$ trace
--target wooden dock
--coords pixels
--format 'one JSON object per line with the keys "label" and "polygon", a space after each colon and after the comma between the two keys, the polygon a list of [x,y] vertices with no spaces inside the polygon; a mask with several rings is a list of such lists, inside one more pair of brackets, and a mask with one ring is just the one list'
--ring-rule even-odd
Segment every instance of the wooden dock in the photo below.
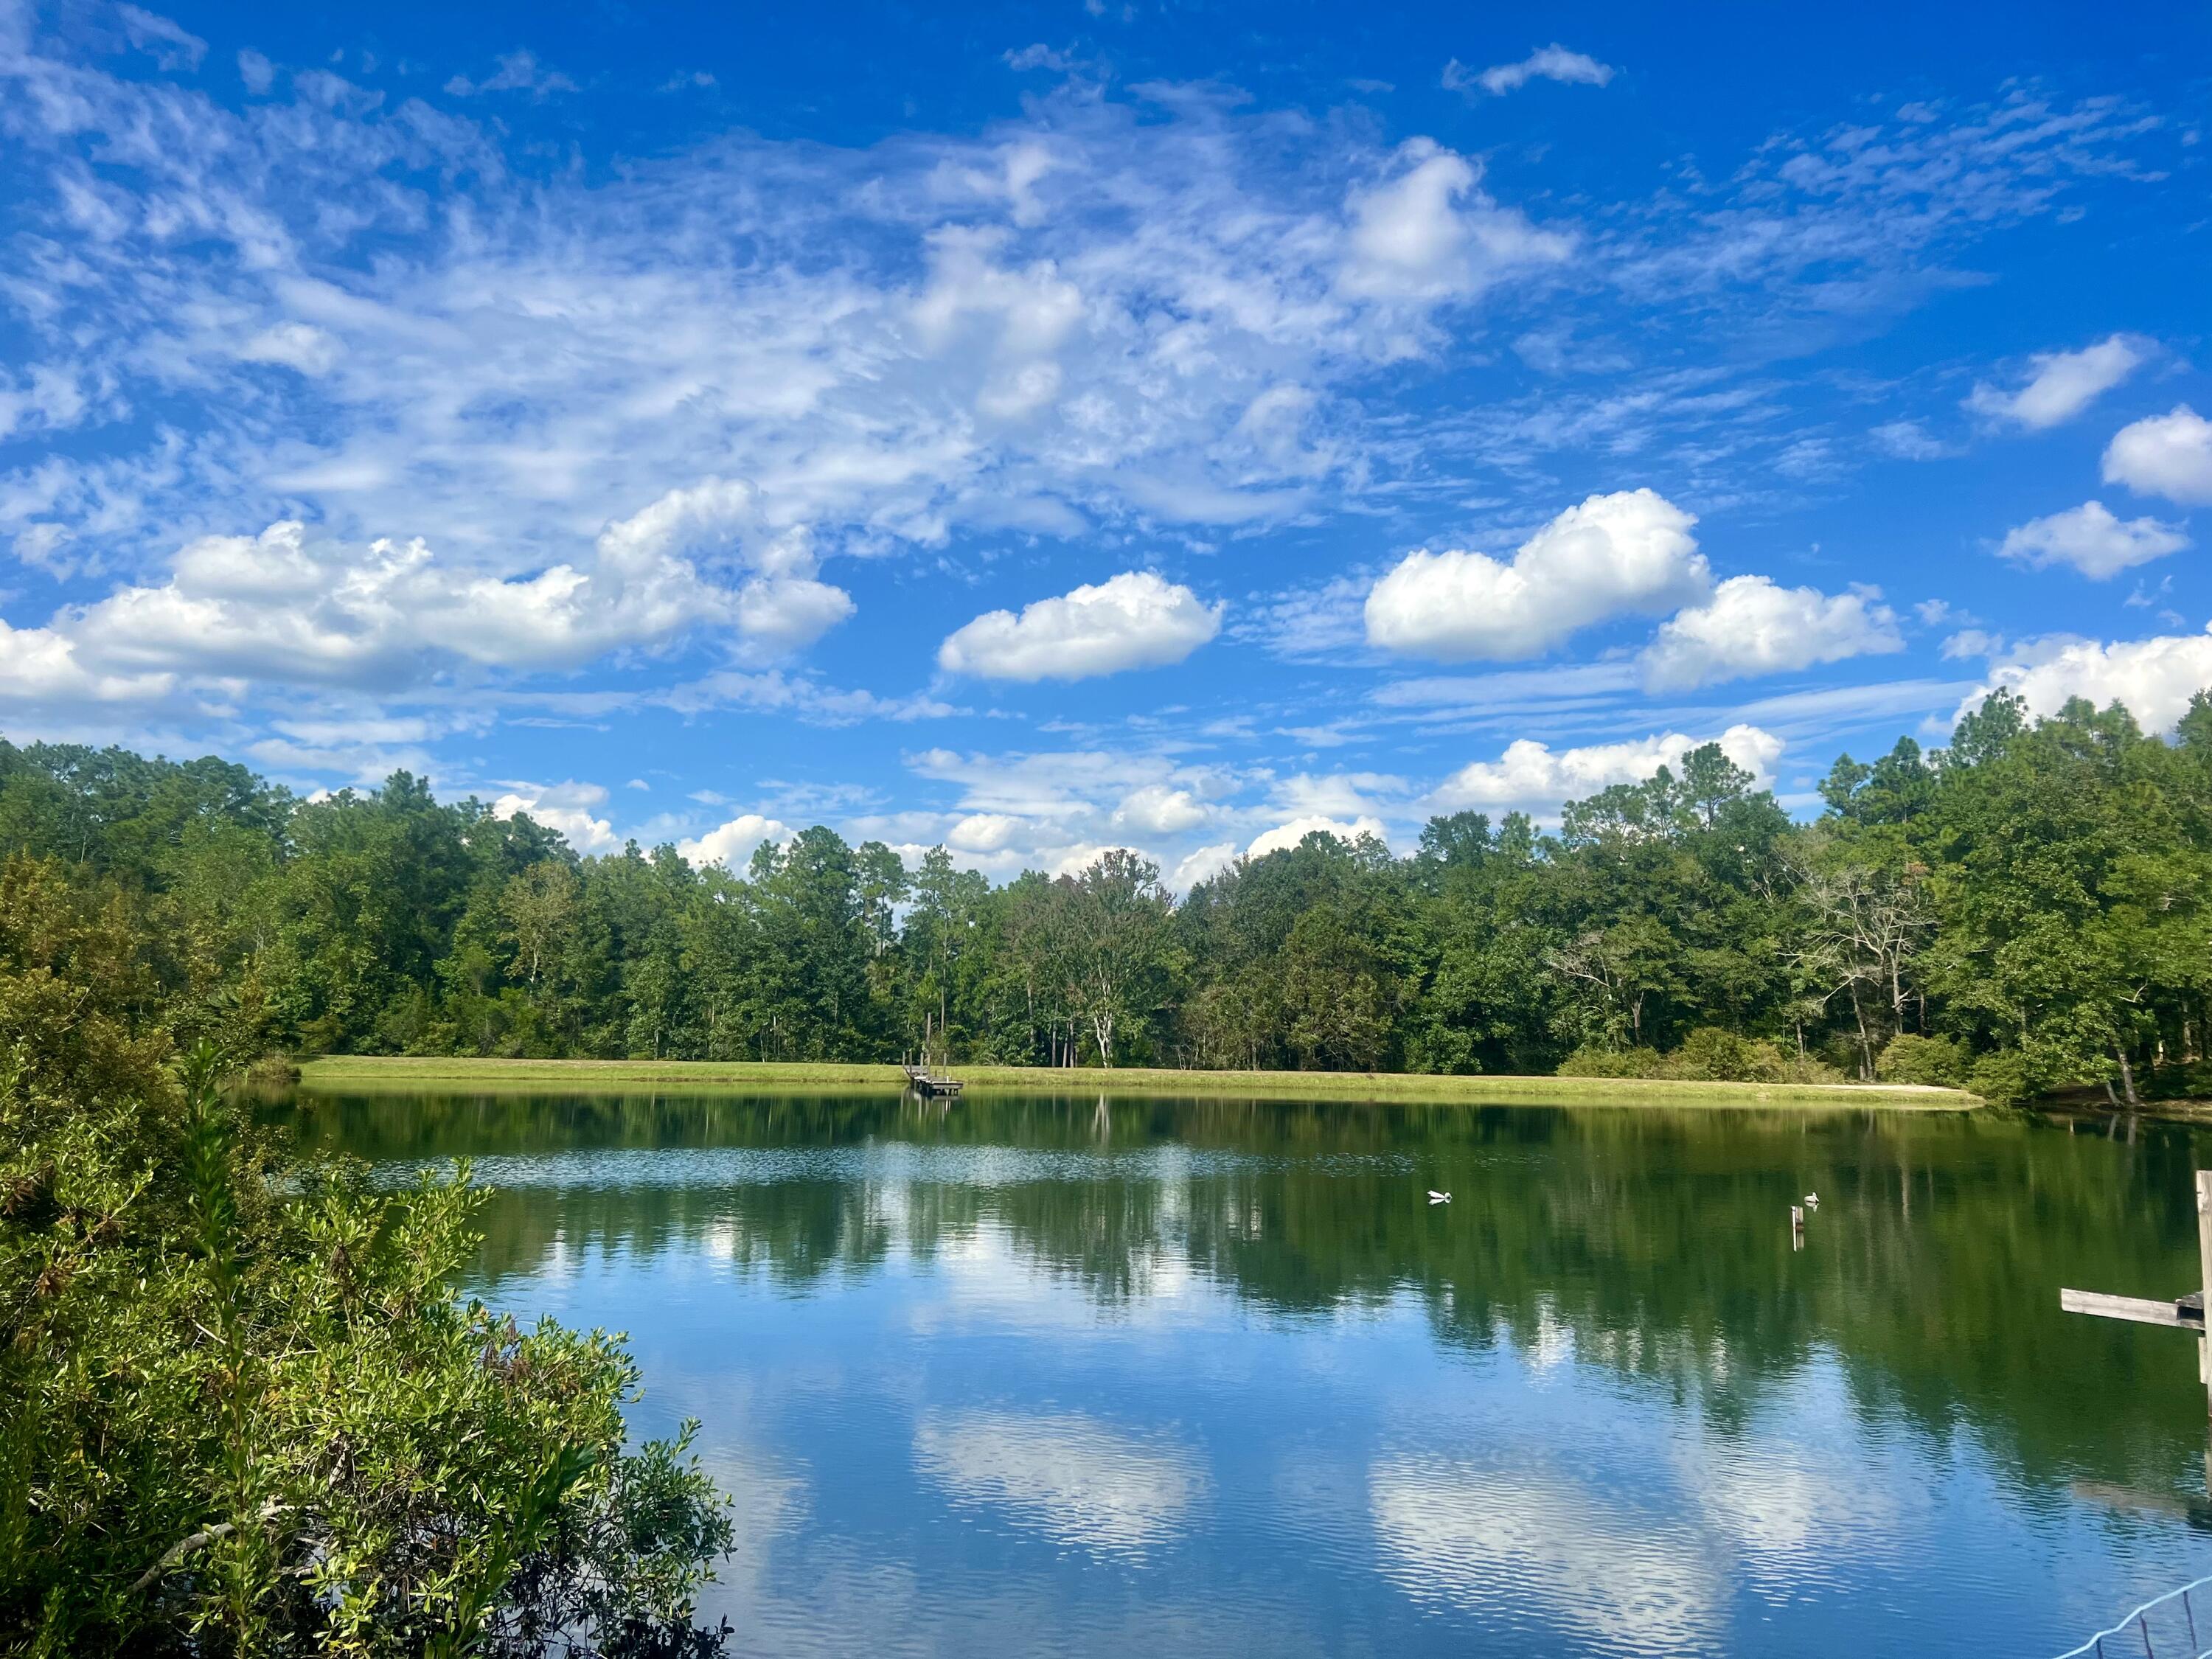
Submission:
{"label": "wooden dock", "polygon": [[[2197,1334],[2200,1381],[2208,1388],[2208,1413],[2212,1413],[2212,1340],[2208,1340],[2206,1311],[2208,1297],[2212,1297],[2212,1170],[2198,1170],[2194,1176],[2199,1237],[2199,1289],[2170,1298],[2144,1298],[2069,1288],[2060,1290],[2060,1304],[2063,1311],[2180,1329]],[[2212,1492],[2212,1448],[2208,1448],[2206,1461],[2208,1491]]]}
{"label": "wooden dock", "polygon": [[2206,1331],[2202,1292],[2196,1292],[2169,1301],[2122,1297],[2106,1293],[2062,1288],[2061,1294],[2062,1310],[2125,1321],[2191,1330],[2202,1335]]}
{"label": "wooden dock", "polygon": [[933,1074],[927,1066],[908,1064],[903,1067],[910,1087],[926,1097],[951,1097],[958,1096],[964,1086],[962,1080]]}

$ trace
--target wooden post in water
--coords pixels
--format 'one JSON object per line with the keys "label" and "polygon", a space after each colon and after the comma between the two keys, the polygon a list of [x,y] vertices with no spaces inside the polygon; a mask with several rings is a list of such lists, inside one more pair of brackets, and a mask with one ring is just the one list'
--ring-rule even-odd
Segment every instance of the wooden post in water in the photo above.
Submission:
{"label": "wooden post in water", "polygon": [[[2199,1170],[2195,1172],[2195,1191],[2199,1241],[2200,1284],[2198,1307],[2201,1318],[2207,1302],[2212,1300],[2212,1170]],[[2207,1336],[2199,1334],[2200,1379],[2208,1388],[2208,1416],[2212,1416],[2212,1347],[2209,1347]],[[2208,1486],[2212,1488],[2212,1449],[2208,1449]]]}
{"label": "wooden post in water", "polygon": [[[2197,1334],[2200,1380],[2207,1388],[2208,1419],[2212,1419],[2212,1340],[2208,1340],[2206,1313],[2208,1301],[2212,1301],[2212,1170],[2198,1170],[2193,1174],[2199,1243],[2198,1289],[2167,1302],[2065,1289],[2060,1292],[2063,1310],[2190,1330]],[[2208,1443],[2206,1460],[2207,1492],[2212,1492],[2212,1443]]]}

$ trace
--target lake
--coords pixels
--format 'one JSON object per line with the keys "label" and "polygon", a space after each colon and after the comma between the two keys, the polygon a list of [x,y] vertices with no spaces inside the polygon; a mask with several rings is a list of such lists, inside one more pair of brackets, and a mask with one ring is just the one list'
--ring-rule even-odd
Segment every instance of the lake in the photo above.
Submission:
{"label": "lake", "polygon": [[[648,1390],[632,1420],[653,1434],[696,1416],[703,1461],[738,1503],[741,1543],[706,1603],[748,1654],[2051,1655],[2142,1600],[2212,1569],[2204,1392],[2188,1334],[2061,1315],[2060,1285],[2168,1297],[2197,1283],[2192,1135],[2172,1127],[1869,1112],[1437,1107],[978,1094],[943,1107],[889,1097],[643,1093],[305,1095],[295,1114],[303,1139],[401,1171],[468,1156],[495,1196],[473,1290],[510,1311],[628,1331]],[[1787,1208],[1808,1190],[1821,1199],[1793,1249]]]}

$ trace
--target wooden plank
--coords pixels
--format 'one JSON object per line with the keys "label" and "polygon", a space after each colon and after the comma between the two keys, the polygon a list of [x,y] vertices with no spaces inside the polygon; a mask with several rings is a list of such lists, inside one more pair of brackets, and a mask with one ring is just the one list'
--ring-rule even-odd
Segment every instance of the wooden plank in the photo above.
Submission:
{"label": "wooden plank", "polygon": [[[2212,1170],[2197,1170],[2195,1178],[2199,1236],[2201,1288],[2197,1300],[2197,1317],[2203,1320],[2206,1297],[2212,1294]],[[2212,1415],[2212,1333],[2208,1333],[2208,1339],[2199,1339],[2200,1379],[2207,1385],[2208,1415]],[[2208,1483],[2212,1483],[2212,1449],[2208,1449]]]}
{"label": "wooden plank", "polygon": [[2096,1291],[2061,1289],[2061,1305],[2063,1311],[2203,1332],[2206,1327],[2200,1310],[2192,1316],[2171,1300],[2155,1300],[2121,1297]]}
{"label": "wooden plank", "polygon": [[2197,1205],[2199,1224],[2200,1263],[2201,1284],[2204,1289],[2212,1290],[2212,1170],[2199,1170],[2195,1172]]}

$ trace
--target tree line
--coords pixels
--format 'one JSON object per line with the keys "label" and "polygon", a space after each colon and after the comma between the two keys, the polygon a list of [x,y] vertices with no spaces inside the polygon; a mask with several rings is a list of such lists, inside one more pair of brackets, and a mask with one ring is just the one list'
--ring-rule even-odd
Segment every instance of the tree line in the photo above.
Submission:
{"label": "tree line", "polygon": [[234,1052],[431,1054],[849,1061],[915,1055],[969,1063],[1855,1079],[1962,1083],[2000,1101],[2083,1087],[2125,1101],[2186,1085],[2212,1016],[2212,697],[2200,694],[2171,741],[2143,733],[2124,709],[2076,702],[2040,720],[2002,691],[1960,721],[1948,748],[1924,750],[1907,737],[1872,763],[1841,757],[1821,786],[1824,811],[1800,823],[1712,744],[1652,776],[1567,805],[1558,829],[1467,811],[1431,819],[1410,856],[1326,835],[1232,866],[1176,900],[1146,858],[1115,849],[1073,875],[1028,872],[997,886],[936,848],[910,866],[894,848],[814,827],[757,849],[744,872],[691,866],[670,846],[580,857],[551,829],[471,800],[447,804],[404,771],[379,787],[305,800],[222,760],[153,761],[118,750],[0,742],[0,847],[118,908],[182,1033],[214,1036]]}

